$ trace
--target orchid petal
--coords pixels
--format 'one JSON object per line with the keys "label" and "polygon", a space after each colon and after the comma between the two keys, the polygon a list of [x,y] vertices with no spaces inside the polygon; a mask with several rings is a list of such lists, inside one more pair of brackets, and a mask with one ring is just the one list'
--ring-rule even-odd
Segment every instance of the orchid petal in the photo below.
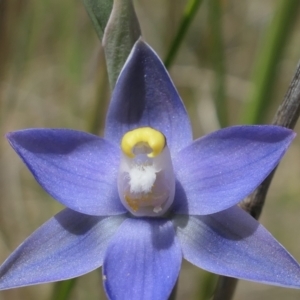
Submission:
{"label": "orchid petal", "polygon": [[30,129],[9,133],[7,136],[11,145],[20,156],[33,174],[36,179],[49,194],[64,205],[72,209],[86,214],[95,215],[110,215],[121,214],[126,211],[119,199],[117,188],[117,174],[120,154],[119,149],[112,145],[108,142],[96,136],[82,132],[64,129]]}
{"label": "orchid petal", "polygon": [[280,286],[300,288],[300,266],[292,257],[274,238],[267,230],[248,214],[238,207],[233,207],[229,209],[215,214],[203,216],[176,216],[174,222],[177,227],[177,235],[181,244],[184,258],[199,267],[214,273],[227,276]]}
{"label": "orchid petal", "polygon": [[73,211],[69,209],[65,209],[47,222],[38,229],[18,247],[4,263],[0,268],[0,289],[6,289],[67,279],[79,276],[91,271],[101,266],[103,262],[103,258],[107,245],[111,238],[125,218],[124,216],[104,217],[86,215]]}
{"label": "orchid petal", "polygon": [[173,155],[178,151],[192,142],[192,133],[189,119],[183,104],[162,62],[153,50],[145,43],[140,39],[135,45],[121,72],[113,92],[110,106],[108,112],[106,123],[105,137],[119,145],[122,137],[126,132],[139,127],[151,127],[162,132],[166,137],[167,142]]}
{"label": "orchid petal", "polygon": [[177,213],[187,213],[191,215],[202,215],[214,213],[228,208],[236,204],[251,193],[267,176],[277,165],[295,136],[294,132],[288,129],[277,126],[236,126],[220,130],[206,136],[197,140],[191,145],[182,150],[173,161],[175,173],[178,181],[177,184],[173,210]]}
{"label": "orchid petal", "polygon": [[107,294],[110,299],[128,299],[132,300],[143,299],[167,299],[170,294],[179,274],[182,256],[180,247],[174,234],[174,230],[172,222],[163,220],[153,219],[127,219],[120,227],[118,231],[114,236],[107,249],[104,260],[103,269],[103,276],[105,289]]}

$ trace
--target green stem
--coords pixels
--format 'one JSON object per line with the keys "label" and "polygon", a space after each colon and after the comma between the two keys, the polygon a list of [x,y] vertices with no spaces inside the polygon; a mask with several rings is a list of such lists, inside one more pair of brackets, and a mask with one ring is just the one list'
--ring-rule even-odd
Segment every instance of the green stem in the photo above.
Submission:
{"label": "green stem", "polygon": [[110,15],[111,13],[112,8],[113,4],[113,0],[83,0],[86,10],[90,18],[98,36],[100,40],[101,41],[103,37],[104,31]]}
{"label": "green stem", "polygon": [[253,77],[254,87],[247,102],[243,115],[242,121],[249,123],[263,123],[272,102],[271,92],[276,78],[276,71],[279,60],[285,48],[285,46],[298,12],[300,1],[296,0],[280,0],[274,17],[266,33],[264,41],[259,57],[258,57],[254,68]]}
{"label": "green stem", "polygon": [[142,34],[132,1],[133,0],[114,0],[111,14],[105,29],[102,44],[104,48],[109,81],[112,90],[113,90],[118,77],[136,41],[139,39]]}
{"label": "green stem", "polygon": [[55,284],[53,293],[51,299],[56,300],[63,300],[70,299],[70,296],[74,286],[75,286],[76,281],[76,277],[75,279],[73,279],[57,282]]}
{"label": "green stem", "polygon": [[203,0],[189,0],[184,10],[183,16],[178,30],[176,35],[172,43],[168,53],[164,62],[166,68],[169,68],[173,62],[176,55],[184,37],[196,13],[199,7]]}
{"label": "green stem", "polygon": [[238,281],[236,278],[234,278],[223,276],[220,275],[217,282],[216,289],[215,294],[214,292],[213,300],[228,300],[233,298],[234,294]]}
{"label": "green stem", "polygon": [[212,62],[215,73],[215,81],[214,100],[218,118],[221,127],[225,127],[228,126],[228,107],[225,102],[226,98],[225,93],[225,75],[224,54],[224,50],[222,38],[222,19],[221,0],[210,0],[209,4],[209,14],[211,27],[212,43]]}

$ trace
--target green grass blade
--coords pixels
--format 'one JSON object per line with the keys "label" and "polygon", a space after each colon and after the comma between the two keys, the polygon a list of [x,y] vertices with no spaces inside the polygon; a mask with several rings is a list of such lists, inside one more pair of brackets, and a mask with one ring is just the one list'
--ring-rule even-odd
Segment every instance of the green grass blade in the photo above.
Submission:
{"label": "green grass blade", "polygon": [[210,0],[209,5],[209,17],[211,29],[212,41],[212,50],[211,54],[213,69],[214,67],[215,79],[214,100],[218,118],[221,127],[225,127],[229,125],[228,116],[228,107],[226,103],[225,86],[225,67],[224,50],[222,38],[222,11],[221,7],[222,1],[220,0]]}
{"label": "green grass blade", "polygon": [[259,123],[263,123],[269,108],[272,102],[271,92],[276,78],[276,69],[280,58],[285,48],[285,46],[295,20],[296,19],[300,1],[296,0],[280,0],[276,9],[275,15],[266,33],[262,48],[255,64],[253,75],[253,79],[254,87],[246,104],[242,119],[243,122],[252,124]]}
{"label": "green grass blade", "polygon": [[199,7],[203,0],[189,0],[184,10],[181,22],[179,28],[175,37],[172,43],[165,60],[164,63],[167,69],[168,68],[169,68],[173,62],[180,46],[187,31]]}

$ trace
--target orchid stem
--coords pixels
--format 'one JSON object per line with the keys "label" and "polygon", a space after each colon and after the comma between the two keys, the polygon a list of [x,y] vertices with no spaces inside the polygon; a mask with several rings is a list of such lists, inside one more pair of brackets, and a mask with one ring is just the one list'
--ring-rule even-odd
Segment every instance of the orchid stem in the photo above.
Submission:
{"label": "orchid stem", "polygon": [[236,278],[227,277],[223,276],[219,276],[216,288],[216,291],[213,299],[216,300],[232,299],[237,283],[238,282]]}
{"label": "orchid stem", "polygon": [[178,287],[178,278],[177,280],[174,287],[173,288],[173,289],[170,296],[168,300],[176,300],[176,298]]}
{"label": "orchid stem", "polygon": [[273,124],[281,126],[292,129],[294,128],[299,117],[300,113],[300,60],[299,62],[296,71],[282,104],[279,107],[273,120]]}
{"label": "orchid stem", "polygon": [[76,282],[76,279],[69,279],[71,280],[59,281],[61,282],[56,282],[55,285],[54,291],[52,297],[53,300],[61,300],[70,299],[70,295]]}
{"label": "orchid stem", "polygon": [[[293,78],[286,94],[282,103],[279,107],[273,120],[272,124],[292,129],[294,128],[299,117],[300,113],[300,60]],[[276,167],[271,173],[262,183],[251,195],[241,202],[240,206],[250,214],[256,219],[258,219],[261,213],[264,204],[268,189],[270,185],[276,169]],[[233,296],[238,280],[234,278],[224,277],[226,276],[219,276],[218,283],[215,292],[213,300],[231,300]]]}

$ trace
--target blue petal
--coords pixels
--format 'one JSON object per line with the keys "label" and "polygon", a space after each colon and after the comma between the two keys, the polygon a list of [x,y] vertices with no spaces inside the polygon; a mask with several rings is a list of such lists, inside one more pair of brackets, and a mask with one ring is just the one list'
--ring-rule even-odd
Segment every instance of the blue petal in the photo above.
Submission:
{"label": "blue petal", "polygon": [[173,162],[176,176],[178,181],[177,183],[174,204],[174,211],[178,213],[187,213],[191,215],[202,215],[214,213],[228,208],[236,204],[251,193],[267,176],[277,165],[295,136],[294,132],[288,129],[277,126],[236,126],[220,130],[195,141],[193,144],[184,149],[178,154]]}
{"label": "blue petal", "polygon": [[163,220],[153,219],[127,219],[120,227],[118,231],[114,236],[107,249],[104,260],[103,269],[103,276],[105,289],[109,299],[128,299],[133,300],[148,299],[163,300],[167,299],[170,294],[179,274],[182,256],[181,249],[175,236],[172,222]]}
{"label": "blue petal", "polygon": [[192,133],[189,119],[183,104],[162,62],[153,50],[143,41],[139,40],[135,45],[119,77],[112,95],[111,103],[108,112],[106,123],[105,137],[109,140],[113,141],[119,145],[123,135],[128,131],[138,127],[152,127],[160,131],[165,135],[172,154],[175,153],[192,142]]}
{"label": "blue petal", "polygon": [[57,200],[66,206],[72,209],[86,214],[95,215],[111,215],[124,213],[125,209],[119,199],[117,188],[117,173],[119,165],[119,149],[112,145],[108,142],[96,136],[82,132],[64,129],[29,129],[11,133],[7,136],[10,143],[15,150],[21,157],[33,174],[36,179],[47,192]]}
{"label": "blue petal", "polygon": [[38,229],[23,243],[19,246],[3,264],[0,268],[0,289],[6,289],[67,279],[79,276],[91,271],[101,266],[103,262],[103,257],[109,241],[120,225],[124,220],[124,216],[105,217],[91,216],[82,214],[69,209],[65,209],[47,222]]}
{"label": "blue petal", "polygon": [[174,223],[177,227],[177,235],[181,244],[184,258],[199,267],[214,273],[237,278],[280,286],[300,288],[300,266],[292,257],[272,236],[268,231],[247,213],[237,207],[233,207],[229,209],[215,214],[204,216],[193,217],[183,216],[176,216]]}

